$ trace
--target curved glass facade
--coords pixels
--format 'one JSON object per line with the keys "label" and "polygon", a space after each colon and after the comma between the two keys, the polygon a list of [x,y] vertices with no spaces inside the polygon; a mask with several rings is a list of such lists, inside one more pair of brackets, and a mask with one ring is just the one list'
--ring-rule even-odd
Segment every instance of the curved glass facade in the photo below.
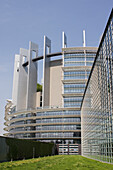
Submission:
{"label": "curved glass facade", "polygon": [[50,140],[54,139],[55,140],[63,140],[61,139],[67,140],[71,139],[72,140],[77,139],[75,140],[79,143],[81,136],[81,125],[80,110],[61,110],[57,111],[53,109],[52,109],[49,111],[43,111],[43,109],[42,108],[41,112],[36,111],[35,113],[30,113],[28,110],[27,113],[20,113],[16,112],[12,114],[9,115],[9,121],[7,121],[8,125],[7,129],[9,132],[9,136],[13,136],[17,138],[38,139],[43,140],[47,139],[46,140],[50,139]]}

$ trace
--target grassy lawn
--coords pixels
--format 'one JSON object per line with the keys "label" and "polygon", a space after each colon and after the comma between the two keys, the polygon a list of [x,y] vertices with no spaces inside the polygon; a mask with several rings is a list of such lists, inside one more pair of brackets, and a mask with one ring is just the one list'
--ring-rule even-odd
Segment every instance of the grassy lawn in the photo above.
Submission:
{"label": "grassy lawn", "polygon": [[0,163],[0,170],[8,169],[17,170],[37,170],[35,169],[44,170],[88,170],[86,169],[95,170],[113,170],[113,165],[108,164],[99,162],[97,161],[82,157],[83,156],[77,155],[59,155],[57,156],[52,156],[40,158],[31,159],[27,160],[17,161],[10,162]]}

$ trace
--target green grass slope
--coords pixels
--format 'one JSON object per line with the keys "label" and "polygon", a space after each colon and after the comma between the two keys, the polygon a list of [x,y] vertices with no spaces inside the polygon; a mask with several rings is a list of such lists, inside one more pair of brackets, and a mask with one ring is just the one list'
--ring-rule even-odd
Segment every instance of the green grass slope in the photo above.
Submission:
{"label": "green grass slope", "polygon": [[10,162],[0,163],[0,170],[8,169],[15,170],[89,170],[113,170],[113,165],[108,164],[99,162],[97,161],[82,157],[83,156],[77,155],[59,155],[57,156],[52,156],[40,158],[31,159],[27,160],[17,161]]}

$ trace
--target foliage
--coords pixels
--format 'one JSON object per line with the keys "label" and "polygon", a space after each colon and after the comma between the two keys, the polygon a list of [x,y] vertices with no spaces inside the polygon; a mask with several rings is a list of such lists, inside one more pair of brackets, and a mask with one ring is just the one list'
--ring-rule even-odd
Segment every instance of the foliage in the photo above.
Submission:
{"label": "foliage", "polygon": [[42,84],[41,86],[38,82],[37,84],[37,92],[42,92]]}
{"label": "foliage", "polygon": [[0,146],[2,146],[2,148],[0,150],[0,162],[13,160],[28,159],[36,157],[48,156],[49,155],[54,155],[56,151],[55,145],[52,143],[39,142],[30,140],[20,139],[10,138],[0,137]]}
{"label": "foliage", "polygon": [[108,164],[93,160],[83,157],[79,155],[60,155],[56,156],[50,156],[41,158],[37,158],[33,159],[19,161],[9,162],[1,163],[0,166],[0,170],[2,169],[6,169],[18,170],[22,169],[23,170],[32,170],[36,169],[41,170],[90,170],[111,170],[113,169],[113,165]]}

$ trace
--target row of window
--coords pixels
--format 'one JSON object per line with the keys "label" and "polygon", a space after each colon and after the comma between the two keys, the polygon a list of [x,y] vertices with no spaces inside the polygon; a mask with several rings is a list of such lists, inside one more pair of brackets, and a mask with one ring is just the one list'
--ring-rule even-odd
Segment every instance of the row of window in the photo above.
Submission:
{"label": "row of window", "polygon": [[80,88],[80,89],[75,88],[77,89],[72,88],[74,89],[70,88],[72,89],[69,88],[65,88],[67,89],[64,89],[64,93],[84,93],[84,89]]}
{"label": "row of window", "polygon": [[49,125],[45,126],[37,126],[36,129],[39,130],[77,130],[81,129],[81,126],[79,125],[59,125],[55,126],[57,125],[53,126],[47,126]]}
{"label": "row of window", "polygon": [[64,75],[81,75],[90,74],[90,71],[68,71],[64,72]]}
{"label": "row of window", "polygon": [[62,133],[58,132],[60,133],[55,132],[53,133],[38,133],[37,132],[36,137],[81,137],[81,133],[79,132],[68,132],[70,133],[66,132]]}
{"label": "row of window", "polygon": [[86,57],[85,59],[85,55],[84,57],[67,57],[69,58],[65,57],[67,58],[64,57],[64,62],[69,61],[86,61],[84,60],[89,61],[94,61],[94,57]]}
{"label": "row of window", "polygon": [[64,88],[85,88],[85,84],[64,84]]}
{"label": "row of window", "polygon": [[46,130],[80,130],[81,129],[81,125],[50,125],[52,126],[48,125],[46,126],[39,126],[33,127],[35,126],[28,127],[30,126],[26,127],[19,127],[11,129],[10,132],[21,131],[29,131],[38,130],[36,131],[43,130],[41,131]]}
{"label": "row of window", "polygon": [[80,108],[82,99],[82,97],[77,97],[79,96],[75,97],[64,97],[64,107],[76,107]]}
{"label": "row of window", "polygon": [[64,105],[64,107],[80,107],[81,106],[81,102],[74,102],[68,103],[70,102],[65,102]]}
{"label": "row of window", "polygon": [[37,118],[36,123],[59,123],[62,122],[60,123],[67,122],[80,122],[80,118],[50,118],[46,119],[38,119]]}
{"label": "row of window", "polygon": [[[64,64],[65,68],[67,66],[85,66],[85,62],[65,62]],[[93,62],[86,62],[86,66],[92,66]]]}
{"label": "row of window", "polygon": [[64,76],[64,80],[77,79],[85,79],[89,77],[89,75],[76,75],[74,76]]}
{"label": "row of window", "polygon": [[50,116],[63,115],[80,115],[80,111],[78,110],[68,110],[64,111],[57,111],[43,112],[32,113],[24,114],[19,115],[11,118],[12,119],[23,118],[27,117],[40,116]]}
{"label": "row of window", "polygon": [[58,132],[54,133],[35,133],[31,134],[33,133],[20,134],[16,134],[15,137],[16,138],[30,138],[28,137],[33,138],[31,137],[36,138],[60,138],[58,137],[64,138],[68,137],[69,138],[75,138],[79,137],[80,138],[81,137],[81,133],[80,132],[76,132],[72,133],[74,132],[70,133],[72,132],[68,133],[67,132],[61,133],[56,133]]}
{"label": "row of window", "polygon": [[79,56],[95,56],[95,53],[85,53],[85,55],[83,51],[83,53],[81,52],[82,53],[77,53],[69,54],[65,54],[64,57],[67,57],[74,56],[72,57],[76,56],[74,57]]}
{"label": "row of window", "polygon": [[36,116],[51,116],[64,115],[80,115],[80,111],[78,110],[68,110],[64,111],[60,111],[46,112],[41,113],[43,112],[38,112],[37,111]]}
{"label": "row of window", "polygon": [[64,102],[81,102],[82,101],[82,97],[77,97],[79,96],[75,97],[66,97],[64,98]]}
{"label": "row of window", "polygon": [[72,118],[47,118],[32,120],[27,120],[17,121],[10,124],[11,126],[24,124],[39,123],[58,123],[62,122],[60,123],[67,122],[80,122],[80,118],[74,118],[76,117]]}

